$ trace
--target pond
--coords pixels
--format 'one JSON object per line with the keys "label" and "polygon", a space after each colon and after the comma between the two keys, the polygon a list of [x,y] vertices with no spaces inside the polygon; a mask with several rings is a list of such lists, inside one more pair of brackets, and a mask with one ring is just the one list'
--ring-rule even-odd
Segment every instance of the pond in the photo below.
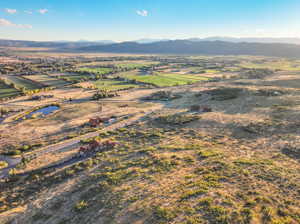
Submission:
{"label": "pond", "polygon": [[60,109],[59,108],[58,106],[46,106],[48,107],[44,107],[40,109],[33,111],[25,116],[26,119],[38,116],[38,117],[41,116],[45,116],[55,111],[56,110]]}

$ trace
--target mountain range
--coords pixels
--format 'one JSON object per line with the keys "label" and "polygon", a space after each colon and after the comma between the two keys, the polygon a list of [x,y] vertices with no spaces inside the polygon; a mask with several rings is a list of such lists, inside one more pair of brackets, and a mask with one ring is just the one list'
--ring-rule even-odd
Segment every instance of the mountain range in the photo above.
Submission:
{"label": "mountain range", "polygon": [[300,46],[300,38],[273,38],[265,37],[267,38],[252,37],[244,38],[226,37],[221,37],[215,36],[217,37],[198,38],[191,38],[187,40],[196,41],[223,41],[227,42],[240,43],[244,42],[249,43],[278,43],[295,44],[299,44]]}
{"label": "mountain range", "polygon": [[197,54],[220,55],[258,55],[265,56],[288,57],[300,57],[300,39],[296,38],[243,38],[221,37],[211,37],[207,38],[193,38],[182,40],[154,39],[142,39],[135,41],[117,43],[109,40],[95,41],[80,40],[78,41],[47,41],[49,42],[35,41],[9,40],[0,40],[0,47],[35,47],[52,48],[55,50],[65,51],[88,52],[124,53],[145,54]]}
{"label": "mountain range", "polygon": [[243,42],[239,43],[220,41],[208,41],[178,40],[169,40],[171,41],[152,42],[154,43],[141,44],[134,42],[127,42],[105,45],[82,47],[75,49],[76,51],[90,52],[123,53],[148,54],[191,54],[196,55],[196,54],[219,55],[259,55],[264,56],[287,57],[300,57],[300,45],[293,44],[277,43],[249,43]]}
{"label": "mountain range", "polygon": [[106,40],[100,41],[87,41],[83,40],[75,41],[63,41],[65,40],[57,41],[34,41],[14,40],[0,39],[0,47],[33,47],[52,48],[63,48],[67,49],[83,47],[98,45],[112,44],[116,42],[113,41]]}

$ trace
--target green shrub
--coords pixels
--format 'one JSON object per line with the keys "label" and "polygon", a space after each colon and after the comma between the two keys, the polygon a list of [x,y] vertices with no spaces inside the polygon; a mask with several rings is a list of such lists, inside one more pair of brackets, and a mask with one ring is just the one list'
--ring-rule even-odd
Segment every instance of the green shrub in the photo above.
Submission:
{"label": "green shrub", "polygon": [[191,199],[190,198],[194,197],[207,193],[207,190],[201,189],[195,189],[193,190],[188,190],[185,192],[184,193],[180,198],[181,202],[183,200]]}
{"label": "green shrub", "polygon": [[222,87],[224,88],[214,89],[202,92],[199,94],[196,95],[202,95],[202,93],[205,93],[211,95],[213,100],[222,101],[234,99],[238,97],[243,90],[244,89],[238,88],[226,88]]}
{"label": "green shrub", "polygon": [[7,167],[8,165],[9,164],[5,161],[0,161],[0,169],[3,169]]}
{"label": "green shrub", "polygon": [[211,157],[215,157],[221,155],[221,153],[216,150],[210,149],[206,149],[208,150],[202,150],[198,151],[198,155],[199,155],[201,159],[206,159]]}
{"label": "green shrub", "polygon": [[177,215],[173,212],[175,211],[170,210],[170,209],[159,206],[158,205],[155,209],[154,213],[157,218],[164,220],[169,221],[175,218],[176,216]]}
{"label": "green shrub", "polygon": [[240,215],[241,213],[243,219],[245,223],[251,223],[252,217],[253,219],[253,214],[251,209],[247,208],[243,208],[240,212]]}
{"label": "green shrub", "polygon": [[5,154],[13,156],[20,155],[22,154],[21,150],[11,150],[13,151],[9,151]]}
{"label": "green shrub", "polygon": [[196,115],[186,114],[176,114],[172,115],[168,115],[158,116],[160,117],[156,118],[156,121],[162,124],[176,125],[180,125],[194,121],[195,121],[201,118],[200,117]]}
{"label": "green shrub", "polygon": [[77,203],[76,203],[74,207],[75,211],[81,211],[87,208],[88,207],[88,203],[86,201],[82,200],[80,201]]}
{"label": "green shrub", "polygon": [[117,93],[108,91],[109,90],[99,90],[98,92],[94,94],[92,98],[93,100],[97,100],[107,98],[115,97],[116,96],[120,96]]}

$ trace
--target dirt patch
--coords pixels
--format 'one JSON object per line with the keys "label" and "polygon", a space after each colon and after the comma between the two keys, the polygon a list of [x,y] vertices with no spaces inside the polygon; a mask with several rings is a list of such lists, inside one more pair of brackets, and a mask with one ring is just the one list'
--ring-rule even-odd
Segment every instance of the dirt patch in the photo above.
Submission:
{"label": "dirt patch", "polygon": [[39,157],[32,160],[27,163],[24,169],[22,169],[21,173],[30,171],[35,170],[62,162],[69,158],[73,157],[77,153],[78,149],[71,149],[73,150],[64,151],[60,151],[53,153],[49,153],[42,155],[44,156],[39,156]]}
{"label": "dirt patch", "polygon": [[158,100],[167,101],[180,98],[181,97],[182,97],[181,95],[177,93],[177,94],[170,91],[157,91],[159,92],[155,92],[148,96],[142,98],[142,100]]}

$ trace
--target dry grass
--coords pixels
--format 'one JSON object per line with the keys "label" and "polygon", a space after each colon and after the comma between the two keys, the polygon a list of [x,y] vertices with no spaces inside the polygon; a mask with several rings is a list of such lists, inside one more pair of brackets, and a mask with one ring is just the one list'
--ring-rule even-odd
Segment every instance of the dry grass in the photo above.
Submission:
{"label": "dry grass", "polygon": [[[24,211],[14,215],[14,222],[37,223],[182,223],[186,224],[201,223],[273,223],[300,223],[299,176],[300,165],[298,157],[299,141],[299,123],[300,95],[292,85],[279,86],[278,83],[291,83],[285,81],[297,79],[289,74],[278,73],[263,80],[231,80],[214,83],[197,84],[187,87],[177,87],[167,88],[182,94],[181,98],[170,101],[137,107],[139,98],[157,91],[152,89],[126,91],[114,100],[134,100],[125,107],[119,107],[123,102],[114,104],[107,102],[106,114],[111,114],[112,110],[117,114],[147,113],[147,117],[128,127],[102,133],[99,137],[112,138],[120,144],[116,149],[100,153],[88,160],[59,170],[49,170],[16,180],[12,178],[8,183],[1,183],[1,208],[5,211],[28,205]],[[24,122],[20,128],[27,129],[34,125],[39,126],[56,125],[61,122],[74,128],[90,116],[97,114],[97,103],[74,103],[62,106],[65,113],[56,113],[43,120]],[[243,88],[239,94],[224,101],[216,101],[206,94],[197,93],[219,88]],[[177,114],[200,117],[181,125],[170,123],[163,125],[154,118],[167,114],[172,117]],[[208,113],[190,114],[189,107],[196,104],[212,107],[212,112]],[[262,89],[279,89],[288,93],[280,96],[255,94]],[[71,155],[72,151],[66,151],[56,155],[46,155],[50,163]],[[32,162],[29,167],[39,167],[48,163],[41,158]],[[86,113],[82,108],[89,108]]]}

